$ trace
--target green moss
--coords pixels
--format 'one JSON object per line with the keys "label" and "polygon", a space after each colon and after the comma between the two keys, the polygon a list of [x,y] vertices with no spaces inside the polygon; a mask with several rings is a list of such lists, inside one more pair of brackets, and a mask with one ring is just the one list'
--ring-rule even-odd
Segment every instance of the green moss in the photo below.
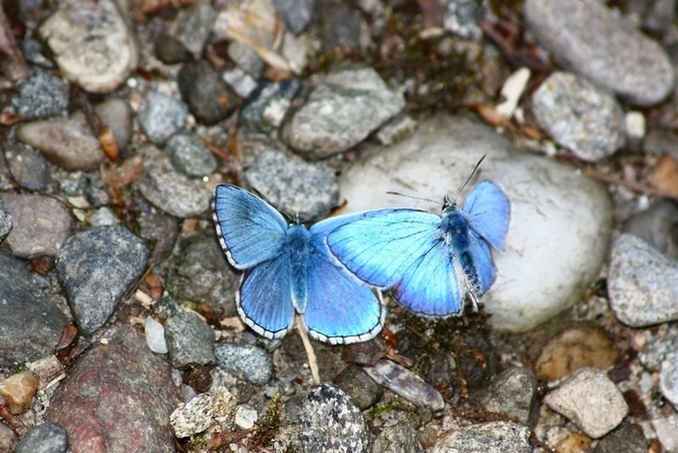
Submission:
{"label": "green moss", "polygon": [[278,392],[270,401],[265,415],[258,421],[258,428],[252,438],[252,443],[251,447],[269,447],[271,442],[277,434],[280,428],[282,418],[281,413],[282,407],[281,398],[281,394]]}

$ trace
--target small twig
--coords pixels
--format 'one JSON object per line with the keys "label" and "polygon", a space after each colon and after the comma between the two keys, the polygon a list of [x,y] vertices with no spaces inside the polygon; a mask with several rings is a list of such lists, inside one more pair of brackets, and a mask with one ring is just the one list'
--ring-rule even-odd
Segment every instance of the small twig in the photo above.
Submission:
{"label": "small twig", "polygon": [[304,346],[308,359],[312,375],[314,380],[316,384],[320,384],[319,369],[318,370],[317,359],[314,350],[307,333],[303,326],[299,317],[297,317],[295,322],[295,326]]}

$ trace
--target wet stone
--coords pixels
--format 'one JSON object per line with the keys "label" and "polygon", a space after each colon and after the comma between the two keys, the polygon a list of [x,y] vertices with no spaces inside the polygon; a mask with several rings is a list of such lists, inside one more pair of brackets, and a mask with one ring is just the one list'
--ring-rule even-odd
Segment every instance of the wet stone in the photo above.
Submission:
{"label": "wet stone", "polygon": [[31,68],[31,72],[29,78],[23,81],[19,87],[19,92],[12,100],[13,105],[17,113],[28,120],[41,119],[61,115],[65,112],[68,105],[68,91],[66,86],[61,79],[42,69],[36,66]]}
{"label": "wet stone", "polygon": [[99,166],[105,158],[97,138],[93,136],[82,113],[78,111],[74,113],[68,118],[61,118],[49,120],[39,120],[18,125],[16,136],[18,140],[39,150],[51,162],[67,170],[90,170]]}
{"label": "wet stone", "polygon": [[537,415],[535,402],[538,384],[534,374],[529,368],[515,367],[506,370],[499,374],[492,383],[489,392],[489,397],[483,406],[489,411],[501,413],[513,418],[526,425],[534,424]]}
{"label": "wet stone", "polygon": [[217,168],[217,160],[213,153],[193,135],[183,134],[178,134],[173,136],[168,140],[166,145],[168,157],[170,161],[177,170],[191,177],[201,177],[215,172]]}
{"label": "wet stone", "polygon": [[556,389],[547,394],[544,401],[550,408],[568,418],[589,437],[596,439],[603,436],[617,427],[628,413],[628,407],[619,390],[603,371],[590,368],[582,368],[569,377]]}
{"label": "wet stone", "polygon": [[380,400],[383,394],[383,388],[378,384],[361,368],[355,365],[351,365],[334,379],[334,384],[347,393],[352,399],[355,404],[361,411],[370,408]]}
{"label": "wet stone", "polygon": [[[403,94],[391,91],[373,68],[360,66],[352,66],[330,73],[323,82],[318,85],[309,96],[305,105],[295,112],[283,128],[281,136],[284,142],[304,156],[311,159],[322,159],[349,149],[363,140],[373,131],[400,112],[406,106]],[[337,22],[337,18],[333,17],[332,21]]]}
{"label": "wet stone", "polygon": [[626,139],[624,114],[619,104],[611,93],[597,87],[584,79],[568,73],[556,72],[548,77],[532,95],[532,107],[537,123],[561,146],[569,149],[578,157],[587,161],[595,161],[611,155],[625,144]]}
{"label": "wet stone", "polygon": [[65,315],[35,287],[31,273],[27,269],[26,264],[13,256],[0,253],[0,309],[2,313],[0,320],[0,338],[4,338],[0,345],[0,366],[11,366],[15,363],[31,362],[45,356],[53,353],[63,330],[68,321]]}
{"label": "wet stone", "polygon": [[147,161],[142,175],[138,182],[139,191],[147,200],[160,209],[171,215],[181,218],[196,217],[202,215],[210,206],[211,192],[206,187],[202,180],[189,178],[177,172],[166,157],[153,153]]}
{"label": "wet stone", "polygon": [[29,190],[34,191],[44,190],[46,188],[50,178],[50,171],[48,163],[44,156],[40,153],[32,148],[17,143],[12,145],[5,145],[5,158],[11,174],[15,181],[22,187]]}
{"label": "wet stone", "polygon": [[309,163],[297,158],[290,158],[281,152],[273,150],[268,150],[260,154],[250,165],[246,172],[246,178],[249,184],[271,204],[291,213],[297,214],[303,219],[308,219],[324,217],[337,205],[339,188],[334,171],[324,163]]}
{"label": "wet stone", "polygon": [[220,343],[215,348],[214,353],[218,365],[240,379],[255,385],[264,385],[269,382],[273,374],[273,363],[271,358],[266,351],[256,346],[244,344],[224,343]]}
{"label": "wet stone", "polygon": [[525,426],[515,423],[499,421],[463,427],[452,432],[436,444],[430,452],[435,453],[444,453],[460,451],[467,453],[529,453],[533,451],[529,441],[530,437],[530,430]]}
{"label": "wet stone", "polygon": [[213,236],[196,235],[183,241],[180,246],[180,252],[176,255],[177,263],[170,272],[168,280],[168,291],[179,300],[184,300],[207,303],[222,316],[228,317],[236,315],[235,302],[235,294],[240,284],[240,276],[234,272],[227,262],[221,248]]}
{"label": "wet stone", "polygon": [[241,119],[242,125],[250,129],[266,133],[278,128],[282,122],[294,98],[299,90],[301,85],[298,79],[294,79],[284,82],[280,82],[260,83],[257,89],[251,93],[246,103],[241,112]]}
{"label": "wet stone", "polygon": [[188,108],[186,104],[179,99],[154,91],[148,91],[145,95],[137,116],[138,121],[141,128],[150,141],[156,144],[161,144],[178,132],[183,128],[187,118]]}
{"label": "wet stone", "polygon": [[114,0],[100,0],[96,2],[81,3],[77,0],[66,0],[58,2],[58,7],[39,28],[39,33],[53,51],[56,61],[61,71],[69,80],[73,80],[87,91],[98,93],[105,93],[111,91],[121,84],[137,66],[139,57],[134,34]]}
{"label": "wet stone", "polygon": [[211,327],[195,313],[183,311],[165,321],[165,336],[172,365],[176,368],[182,368],[193,362],[205,365],[207,364],[214,363],[215,358],[214,353],[215,334]]}
{"label": "wet stone", "polygon": [[298,35],[306,29],[313,19],[318,1],[316,0],[273,0],[276,9],[280,14],[287,25],[294,34]]}
{"label": "wet stone", "polygon": [[329,384],[325,384],[318,386],[312,387],[302,404],[299,416],[301,425],[301,442],[306,453],[366,453],[370,451],[369,445],[370,435],[361,413],[353,403],[348,395],[338,388]]}
{"label": "wet stone", "polygon": [[32,428],[21,440],[17,446],[16,453],[66,453],[69,445],[68,440],[68,435],[65,429],[59,424],[52,422],[46,422]]}
{"label": "wet stone", "polygon": [[678,258],[678,204],[671,200],[664,199],[657,202],[648,209],[632,216],[623,224],[623,232],[631,234],[641,238],[658,250],[668,254],[674,258]]}
{"label": "wet stone", "polygon": [[72,451],[94,453],[144,451],[150,453],[162,453],[175,450],[174,442],[169,423],[169,415],[180,403],[179,389],[172,383],[170,366],[163,357],[154,355],[147,347],[141,332],[130,326],[119,326],[105,333],[107,344],[97,342],[79,357],[53,395],[44,419],[60,424],[68,431],[69,447]]}
{"label": "wet stone", "polygon": [[383,429],[379,436],[375,439],[373,447],[373,453],[423,453],[424,451],[417,437],[416,431],[406,422],[400,421],[393,425],[390,425]]}
{"label": "wet stone", "polygon": [[70,236],[73,223],[73,219],[69,211],[64,205],[54,198],[35,194],[24,194],[4,193],[1,197],[4,202],[5,208],[12,218],[13,228],[5,240],[15,256],[23,258],[31,258],[42,255],[55,256],[64,241]]}
{"label": "wet stone", "polygon": [[105,226],[94,228],[74,235],[64,242],[57,255],[56,266],[59,281],[66,294],[69,306],[84,335],[91,335],[104,324],[115,310],[125,294],[135,285],[144,272],[148,258],[148,251],[144,242],[122,226]]}
{"label": "wet stone", "polygon": [[227,118],[236,107],[238,100],[222,80],[216,69],[206,60],[199,60],[185,65],[178,75],[178,82],[183,100],[187,103],[190,110],[201,123],[212,125]]}
{"label": "wet stone", "polygon": [[440,411],[444,408],[445,404],[443,397],[437,390],[411,371],[404,367],[394,363],[386,359],[382,359],[372,367],[365,367],[364,369],[367,374],[378,383],[416,405],[436,411]]}
{"label": "wet stone", "polygon": [[612,243],[608,283],[608,291],[610,298],[610,306],[616,317],[625,324],[632,327],[641,327],[678,320],[678,306],[675,302],[678,298],[678,262],[655,249],[641,238],[628,234],[622,234]]}

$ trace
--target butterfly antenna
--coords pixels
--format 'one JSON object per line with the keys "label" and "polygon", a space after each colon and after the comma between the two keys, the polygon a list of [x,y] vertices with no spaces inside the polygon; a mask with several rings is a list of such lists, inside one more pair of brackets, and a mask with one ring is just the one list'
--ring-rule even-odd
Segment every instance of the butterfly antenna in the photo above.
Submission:
{"label": "butterfly antenna", "polygon": [[454,204],[464,191],[466,187],[478,170],[478,169],[483,161],[486,157],[486,154],[479,159],[471,173],[458,192],[452,203]]}
{"label": "butterfly antenna", "polygon": [[429,198],[423,197],[415,196],[394,191],[388,191],[385,193],[392,195],[400,196],[412,199],[429,202],[437,204],[441,204],[438,200],[434,200]]}

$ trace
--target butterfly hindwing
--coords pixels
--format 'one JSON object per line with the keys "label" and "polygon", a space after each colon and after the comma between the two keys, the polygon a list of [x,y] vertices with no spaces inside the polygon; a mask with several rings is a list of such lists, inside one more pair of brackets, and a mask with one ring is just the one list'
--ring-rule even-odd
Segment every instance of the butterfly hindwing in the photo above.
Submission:
{"label": "butterfly hindwing", "polygon": [[484,180],[476,185],[466,198],[463,209],[472,229],[498,250],[504,251],[504,241],[508,228],[510,213],[510,203],[505,193],[494,183],[488,180]]}
{"label": "butterfly hindwing", "polygon": [[328,234],[326,241],[332,253],[356,276],[370,285],[381,288],[389,288],[399,282],[406,271],[418,257],[422,256],[431,246],[437,235],[437,226],[440,222],[440,216],[415,209],[384,209],[349,215],[348,221]]}
{"label": "butterfly hindwing", "polygon": [[213,205],[215,223],[219,240],[231,263],[236,269],[246,269],[276,256],[283,244],[288,226],[281,214],[262,200],[246,191],[231,185],[218,185],[215,189]]}
{"label": "butterfly hindwing", "polygon": [[236,300],[236,306],[239,314],[246,324],[259,334],[267,338],[279,338],[285,335],[292,327],[294,316],[294,309],[292,298],[290,267],[288,257],[282,255],[244,271]]}

